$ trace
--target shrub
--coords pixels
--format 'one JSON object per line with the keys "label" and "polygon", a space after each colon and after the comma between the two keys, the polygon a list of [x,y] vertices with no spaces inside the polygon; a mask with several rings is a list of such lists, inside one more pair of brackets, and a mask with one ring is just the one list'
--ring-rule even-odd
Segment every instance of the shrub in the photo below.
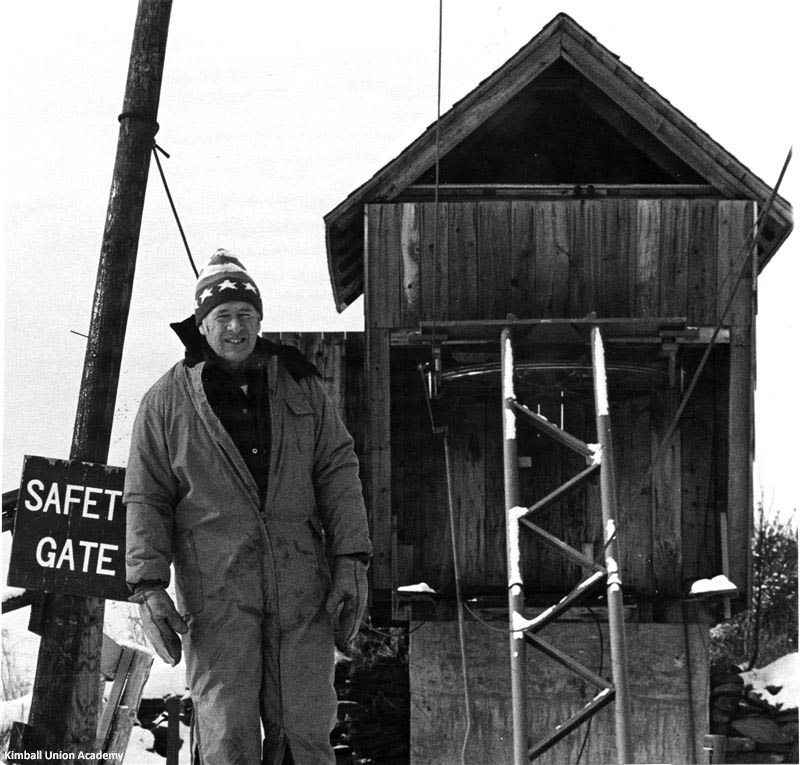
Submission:
{"label": "shrub", "polygon": [[753,540],[753,595],[751,607],[711,629],[711,664],[737,664],[748,670],[756,666],[764,666],[786,654],[797,650],[798,616],[798,537],[792,521],[782,521],[776,518],[766,519],[762,503],[759,507],[759,517]]}

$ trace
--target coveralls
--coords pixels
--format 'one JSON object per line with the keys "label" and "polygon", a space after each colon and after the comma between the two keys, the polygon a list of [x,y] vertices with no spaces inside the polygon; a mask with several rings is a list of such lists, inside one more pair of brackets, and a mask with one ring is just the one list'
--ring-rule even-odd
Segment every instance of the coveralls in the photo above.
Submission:
{"label": "coveralls", "polygon": [[188,682],[195,709],[193,741],[203,765],[248,764],[262,762],[261,721],[264,725],[264,762],[280,762],[287,743],[296,764],[334,762],[329,736],[336,717],[333,622],[323,606],[332,582],[326,556],[372,553],[353,442],[316,375],[294,378],[279,355],[264,352],[265,342],[259,339],[257,363],[266,365],[271,433],[268,482],[263,503],[253,476],[231,438],[211,408],[202,385],[203,363],[178,363],[143,396],[134,426],[124,494],[128,521],[127,582],[170,582],[170,564],[174,565],[177,608],[190,628],[184,639]]}

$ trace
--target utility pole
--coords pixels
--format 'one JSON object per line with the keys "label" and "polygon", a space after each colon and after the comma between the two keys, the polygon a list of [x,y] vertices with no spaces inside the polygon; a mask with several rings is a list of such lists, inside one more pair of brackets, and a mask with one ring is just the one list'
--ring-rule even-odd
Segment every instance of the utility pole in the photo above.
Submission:
{"label": "utility pole", "polygon": [[[98,270],[70,459],[104,464],[107,460],[124,340],[130,302],[150,157],[158,126],[156,122],[172,0],[140,0],[135,25],[115,162]],[[104,599],[48,594],[44,597],[40,628],[41,640],[29,720],[19,744],[22,751],[38,751],[42,761],[48,752],[97,752],[96,740],[100,683],[100,664],[104,611]]]}

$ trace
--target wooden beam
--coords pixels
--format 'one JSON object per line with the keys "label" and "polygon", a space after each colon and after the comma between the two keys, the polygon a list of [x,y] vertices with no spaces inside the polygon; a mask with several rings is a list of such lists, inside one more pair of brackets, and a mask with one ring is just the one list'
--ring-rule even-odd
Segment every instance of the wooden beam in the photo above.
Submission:
{"label": "wooden beam", "polygon": [[[754,263],[752,268],[746,268],[743,278],[735,292],[729,318],[731,326],[728,427],[728,496],[727,519],[730,572],[724,572],[749,598],[752,582],[752,561],[751,544],[753,528],[753,496],[752,475],[754,443],[754,323],[756,272]],[[736,258],[742,251],[742,245],[748,238],[755,221],[755,203],[721,202],[720,206],[718,279],[725,294],[719,297],[723,301],[735,286],[737,264]]]}
{"label": "wooden beam", "polygon": [[[154,139],[172,0],[140,0],[135,24],[115,162],[102,244],[70,459],[104,464],[107,459],[147,181]],[[47,596],[29,722],[34,734],[36,748],[42,751],[64,751],[72,754],[96,752],[99,674],[104,608],[103,599],[63,595]]]}

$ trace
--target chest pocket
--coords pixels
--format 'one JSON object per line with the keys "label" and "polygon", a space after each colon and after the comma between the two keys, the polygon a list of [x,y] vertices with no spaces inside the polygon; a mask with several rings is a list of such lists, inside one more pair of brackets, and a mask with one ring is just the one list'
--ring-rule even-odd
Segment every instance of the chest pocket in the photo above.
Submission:
{"label": "chest pocket", "polygon": [[284,418],[284,439],[295,447],[300,454],[310,457],[313,453],[315,445],[314,412],[310,402],[302,396],[298,395],[285,399]]}

